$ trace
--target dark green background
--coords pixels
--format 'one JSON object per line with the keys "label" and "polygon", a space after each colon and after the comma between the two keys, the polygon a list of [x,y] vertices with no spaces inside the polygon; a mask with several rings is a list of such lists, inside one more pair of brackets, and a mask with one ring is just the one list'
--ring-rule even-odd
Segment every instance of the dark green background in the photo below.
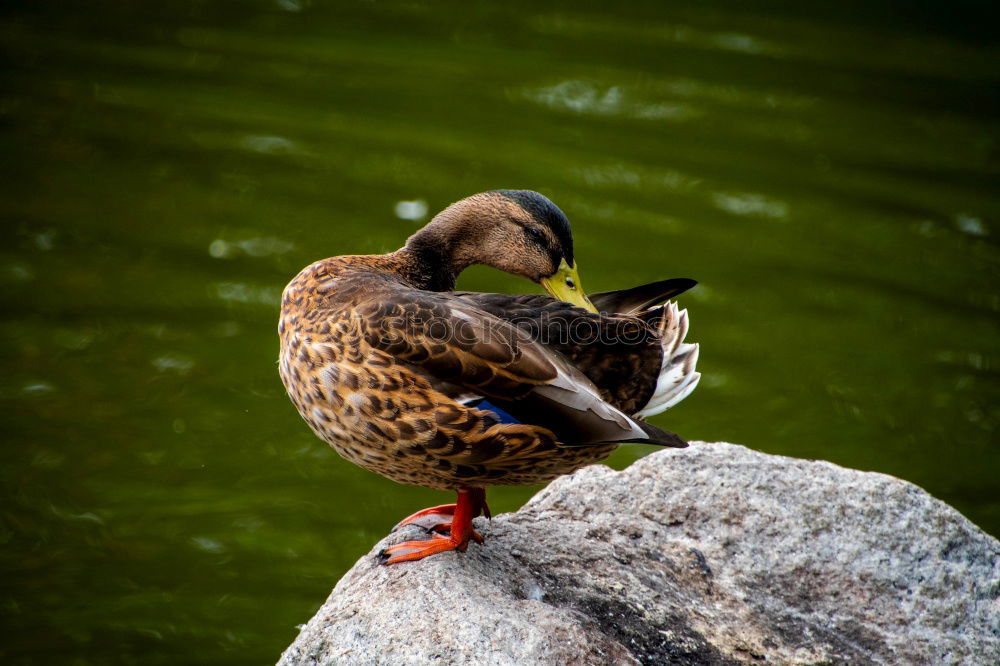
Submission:
{"label": "dark green background", "polygon": [[[734,441],[757,449],[894,474],[919,484],[994,534],[1000,533],[1000,406],[998,129],[1000,55],[986,3],[750,2],[633,3],[281,2],[6,2],[0,23],[3,58],[0,271],[3,446],[0,453],[3,662],[31,664],[272,663],[343,572],[401,517],[448,495],[391,483],[341,461],[299,420],[277,378],[276,306],[281,288],[306,263],[330,255],[394,250],[421,224],[394,216],[397,201],[423,199],[432,213],[466,194],[493,188],[533,188],[551,197],[573,220],[583,283],[595,292],[673,276],[696,277],[702,285],[681,299],[692,315],[691,339],[701,342],[703,382],[692,398],[653,421],[693,439]],[[478,267],[463,275],[461,288],[528,292],[537,286]],[[512,511],[537,489],[491,490],[494,510]],[[611,460],[620,467],[649,450],[627,446]]]}

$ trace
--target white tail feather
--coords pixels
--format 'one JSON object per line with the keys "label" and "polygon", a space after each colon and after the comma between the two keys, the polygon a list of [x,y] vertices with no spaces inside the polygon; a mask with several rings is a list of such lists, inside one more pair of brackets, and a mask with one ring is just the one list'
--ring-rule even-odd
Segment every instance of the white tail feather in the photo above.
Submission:
{"label": "white tail feather", "polygon": [[658,414],[675,405],[689,395],[697,385],[701,375],[696,371],[699,349],[698,344],[684,343],[689,324],[686,310],[678,310],[676,303],[668,303],[663,308],[663,317],[660,328],[662,338],[663,358],[659,375],[653,394],[645,406],[634,415],[638,417],[645,418]]}

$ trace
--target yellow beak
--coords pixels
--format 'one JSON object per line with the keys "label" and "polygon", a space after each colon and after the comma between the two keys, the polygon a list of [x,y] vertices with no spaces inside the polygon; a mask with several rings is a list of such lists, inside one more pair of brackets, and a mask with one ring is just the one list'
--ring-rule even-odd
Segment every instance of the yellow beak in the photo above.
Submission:
{"label": "yellow beak", "polygon": [[575,264],[571,267],[563,258],[556,273],[549,277],[540,279],[540,283],[551,296],[562,301],[578,306],[594,313],[598,312],[594,305],[589,300],[582,288]]}

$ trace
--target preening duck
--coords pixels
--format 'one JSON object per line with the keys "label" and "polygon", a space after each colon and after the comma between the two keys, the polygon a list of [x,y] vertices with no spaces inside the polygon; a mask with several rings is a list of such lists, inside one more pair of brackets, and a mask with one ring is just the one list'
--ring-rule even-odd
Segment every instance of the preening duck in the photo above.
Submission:
{"label": "preening duck", "polygon": [[[698,384],[697,345],[684,343],[688,325],[686,312],[666,301],[696,284],[692,279],[673,279],[620,291],[585,295],[577,272],[569,221],[557,206],[536,191],[500,190],[475,195],[448,206],[395,252],[383,255],[339,256],[318,261],[302,270],[283,291],[280,320],[280,376],[293,403],[314,432],[347,460],[397,482],[458,491],[457,502],[417,512],[399,523],[426,527],[429,539],[403,542],[385,550],[383,560],[390,565],[449,550],[465,551],[470,540],[482,541],[471,525],[473,517],[490,514],[484,495],[486,486],[539,484],[605,458],[622,442],[641,442],[678,447],[687,446],[680,437],[643,421],[678,403]],[[453,292],[457,275],[472,264],[484,264],[541,284],[550,296]]]}

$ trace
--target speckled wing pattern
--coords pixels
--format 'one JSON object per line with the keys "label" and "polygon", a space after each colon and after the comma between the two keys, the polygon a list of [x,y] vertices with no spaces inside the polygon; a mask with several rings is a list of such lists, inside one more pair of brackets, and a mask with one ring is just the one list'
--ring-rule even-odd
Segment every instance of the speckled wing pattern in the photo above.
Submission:
{"label": "speckled wing pattern", "polygon": [[[313,265],[287,287],[282,304],[280,374],[296,407],[315,432],[348,460],[397,481],[445,489],[498,484],[527,484],[545,481],[607,456],[619,442],[661,438],[667,445],[684,445],[680,439],[629,418],[593,381],[593,376],[609,383],[626,369],[609,364],[602,370],[580,371],[575,362],[587,353],[582,349],[544,345],[521,327],[491,312],[491,299],[413,289],[378,274],[351,271],[332,274]],[[569,305],[541,296],[523,302],[524,311],[573,310]],[[495,412],[474,406],[485,396],[523,422],[504,424]],[[647,395],[656,378],[648,378]]]}

